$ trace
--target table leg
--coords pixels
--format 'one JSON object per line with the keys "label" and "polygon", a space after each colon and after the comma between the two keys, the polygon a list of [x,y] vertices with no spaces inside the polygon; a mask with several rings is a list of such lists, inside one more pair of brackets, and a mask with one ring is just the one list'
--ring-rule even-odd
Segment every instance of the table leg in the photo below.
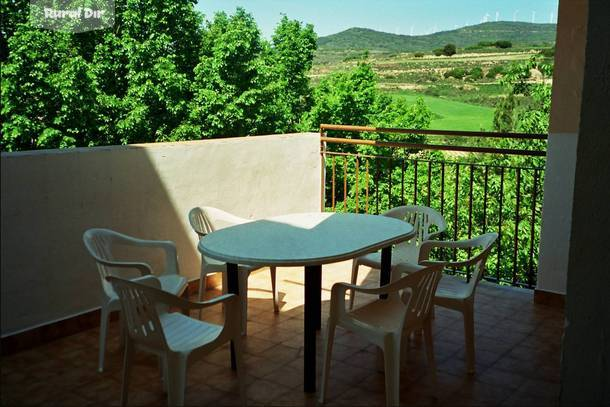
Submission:
{"label": "table leg", "polygon": [[[381,254],[381,259],[380,282],[380,286],[383,286],[389,284],[391,280],[391,261],[392,247],[391,245],[382,249]],[[383,299],[387,298],[387,294],[382,294],[379,298]]]}
{"label": "table leg", "polygon": [[304,391],[308,393],[315,393],[316,389],[316,331],[319,327],[321,322],[321,265],[315,266],[305,266],[305,306],[304,329]]}
{"label": "table leg", "polygon": [[[227,289],[228,293],[232,294],[239,295],[238,272],[238,264],[227,263]],[[234,344],[232,340],[230,345],[231,361],[231,368],[236,371],[236,364]],[[236,323],[241,323],[241,317],[239,321],[233,321]]]}

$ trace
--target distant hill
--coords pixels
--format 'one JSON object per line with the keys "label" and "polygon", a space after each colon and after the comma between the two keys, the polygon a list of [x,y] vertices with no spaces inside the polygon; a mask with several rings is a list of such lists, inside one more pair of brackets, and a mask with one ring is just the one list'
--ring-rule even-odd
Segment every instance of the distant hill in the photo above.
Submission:
{"label": "distant hill", "polygon": [[351,28],[340,33],[318,38],[318,46],[319,50],[363,50],[393,52],[429,51],[443,46],[448,43],[452,43],[461,48],[477,44],[482,41],[489,41],[506,40],[510,41],[515,45],[528,45],[546,43],[554,43],[556,34],[556,24],[537,24],[522,22],[488,22],[476,25],[463,27],[455,30],[439,32],[428,35],[411,36],[386,33],[364,28]]}

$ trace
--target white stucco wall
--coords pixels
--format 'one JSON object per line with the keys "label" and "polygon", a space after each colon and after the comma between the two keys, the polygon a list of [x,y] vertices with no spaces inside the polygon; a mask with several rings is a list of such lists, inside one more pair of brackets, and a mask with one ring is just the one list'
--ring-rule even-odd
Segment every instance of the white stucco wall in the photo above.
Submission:
{"label": "white stucco wall", "polygon": [[539,260],[539,269],[537,279],[537,289],[543,291],[565,295],[566,287],[571,229],[574,182],[576,163],[576,150],[578,138],[577,133],[550,133],[548,142],[546,170],[544,188],[543,214],[541,228],[542,232],[540,241]]}
{"label": "white stucco wall", "polygon": [[4,336],[78,314],[99,307],[100,283],[94,263],[82,245],[82,233],[90,227],[106,227],[142,238],[174,240],[177,244],[181,270],[189,279],[198,278],[200,258],[196,248],[196,238],[188,224],[187,213],[194,206],[215,206],[244,217],[257,218],[295,212],[316,211],[320,209],[321,165],[318,134],[306,133],[216,140],[13,153],[3,153],[1,157],[1,239],[1,331]]}
{"label": "white stucco wall", "polygon": [[574,182],[580,117],[587,24],[587,2],[573,0],[560,1],[559,8],[549,139],[547,152],[539,259],[539,268],[536,290],[565,295],[570,246],[572,213],[572,208],[574,197]]}

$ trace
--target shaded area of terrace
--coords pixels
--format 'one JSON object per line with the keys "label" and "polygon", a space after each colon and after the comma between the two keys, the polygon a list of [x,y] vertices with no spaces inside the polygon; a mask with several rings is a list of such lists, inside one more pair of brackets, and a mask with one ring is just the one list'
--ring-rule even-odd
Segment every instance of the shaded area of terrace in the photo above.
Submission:
{"label": "shaded area of terrace", "polygon": [[[415,337],[410,342],[402,375],[401,402],[406,405],[556,405],[559,392],[559,350],[564,314],[556,308],[533,304],[531,290],[499,286],[483,281],[476,294],[475,323],[477,355],[477,374],[469,377],[465,370],[462,318],[458,313],[437,308],[433,329],[439,388],[433,389],[422,343]],[[277,273],[281,300],[281,314],[273,314],[267,272],[263,269],[250,277],[248,336],[244,338],[249,405],[315,405],[315,397],[302,392],[303,339],[303,273],[301,268],[279,268]],[[106,371],[99,375],[96,370],[97,329],[92,329],[36,348],[3,358],[1,395],[3,405],[80,405],[91,404],[118,405],[120,394],[122,354],[118,339],[118,322],[112,322]],[[384,373],[377,369],[377,354],[375,347],[346,331],[338,329],[330,375],[328,405],[384,405]],[[202,360],[193,360],[187,375],[188,381],[185,400],[187,405],[235,405],[239,403],[236,376],[230,369],[229,349],[225,346]],[[157,358],[141,353],[136,357],[129,405],[164,405],[166,401],[159,376]],[[349,281],[350,262],[344,262],[323,267],[323,316],[327,316],[331,285],[337,281]],[[363,284],[378,284],[378,270],[361,273]],[[219,307],[204,312],[205,320],[222,322],[221,311]],[[371,300],[363,295],[356,298],[357,304]],[[326,331],[324,326],[319,341]],[[210,297],[220,293],[212,291]]]}

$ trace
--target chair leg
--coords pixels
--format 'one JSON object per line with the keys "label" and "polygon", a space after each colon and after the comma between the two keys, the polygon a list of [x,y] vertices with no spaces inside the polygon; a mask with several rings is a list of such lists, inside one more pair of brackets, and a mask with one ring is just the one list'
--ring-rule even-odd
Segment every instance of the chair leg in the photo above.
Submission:
{"label": "chair leg", "polygon": [[277,286],[276,279],[276,267],[272,266],[273,267],[270,267],[271,280],[272,288],[273,301],[274,311],[275,313],[279,313],[279,299]]}
{"label": "chair leg", "polygon": [[246,386],[246,375],[244,369],[242,350],[242,340],[241,335],[236,335],[233,341],[235,356],[235,360],[237,377],[238,381],[241,404],[245,406],[247,401]]}
{"label": "chair leg", "polygon": [[158,357],[159,367],[159,372],[162,385],[162,389],[166,394],[168,390],[167,381],[167,365],[165,361],[165,357],[164,356],[160,356]]}
{"label": "chair leg", "polygon": [[247,332],[248,294],[248,281],[249,273],[239,273],[239,293],[241,309],[241,334],[246,336]]}
{"label": "chair leg", "polygon": [[181,354],[177,354],[173,353],[166,356],[167,371],[168,403],[169,406],[183,406],[184,402],[186,379],[186,357]]}
{"label": "chair leg", "polygon": [[424,323],[423,329],[423,333],[425,342],[426,354],[427,360],[430,367],[435,367],[434,348],[432,332],[432,324],[430,319]]}
{"label": "chair leg", "polygon": [[128,399],[128,391],[130,379],[132,364],[132,360],[134,348],[134,345],[131,339],[127,338],[125,344],[124,354],[123,369],[122,381],[121,394],[121,406],[126,406]]}
{"label": "chair leg", "polygon": [[[351,282],[354,286],[357,282],[359,264],[358,259],[354,259],[352,265]],[[349,304],[349,310],[353,309],[355,297],[355,291],[351,289],[350,293]]]}
{"label": "chair leg", "polygon": [[[206,282],[207,272],[204,271],[202,265],[202,270],[200,276],[199,286],[198,297],[198,301],[203,301],[205,296],[206,288]],[[202,309],[200,309],[199,312],[199,319],[203,318],[202,317]]]}
{"label": "chair leg", "polygon": [[120,334],[119,341],[119,345],[122,350],[125,348],[127,331],[126,326],[126,321],[124,316],[122,312],[119,312],[119,327],[120,331],[119,336]]}
{"label": "chair leg", "polygon": [[464,321],[465,342],[466,350],[467,374],[475,374],[475,360],[474,327],[473,302],[465,302],[463,311]]}
{"label": "chair leg", "polygon": [[103,304],[101,310],[100,328],[99,341],[99,347],[98,368],[98,372],[102,373],[104,369],[105,355],[106,341],[108,326],[109,313],[109,309],[108,304]]}
{"label": "chair leg", "polygon": [[320,385],[319,398],[319,403],[323,404],[325,401],[328,383],[328,379],[331,362],[333,344],[336,325],[335,322],[329,319],[327,326],[326,344],[324,352],[324,359],[322,369],[322,377]]}
{"label": "chair leg", "polygon": [[[189,294],[188,285],[187,285],[181,295],[181,298],[186,299],[184,300],[189,301]],[[182,312],[183,315],[190,317],[190,311],[187,309],[183,309]]]}
{"label": "chair leg", "polygon": [[424,325],[423,331],[424,335],[427,359],[431,374],[433,390],[433,395],[437,395],[437,380],[436,367],[434,353],[434,347],[432,329],[432,322],[430,318]]}
{"label": "chair leg", "polygon": [[400,351],[400,339],[395,338],[393,335],[387,335],[384,341],[384,350],[383,348],[384,358],[385,384],[386,392],[386,406],[399,406],[400,376],[400,355],[398,354]]}

